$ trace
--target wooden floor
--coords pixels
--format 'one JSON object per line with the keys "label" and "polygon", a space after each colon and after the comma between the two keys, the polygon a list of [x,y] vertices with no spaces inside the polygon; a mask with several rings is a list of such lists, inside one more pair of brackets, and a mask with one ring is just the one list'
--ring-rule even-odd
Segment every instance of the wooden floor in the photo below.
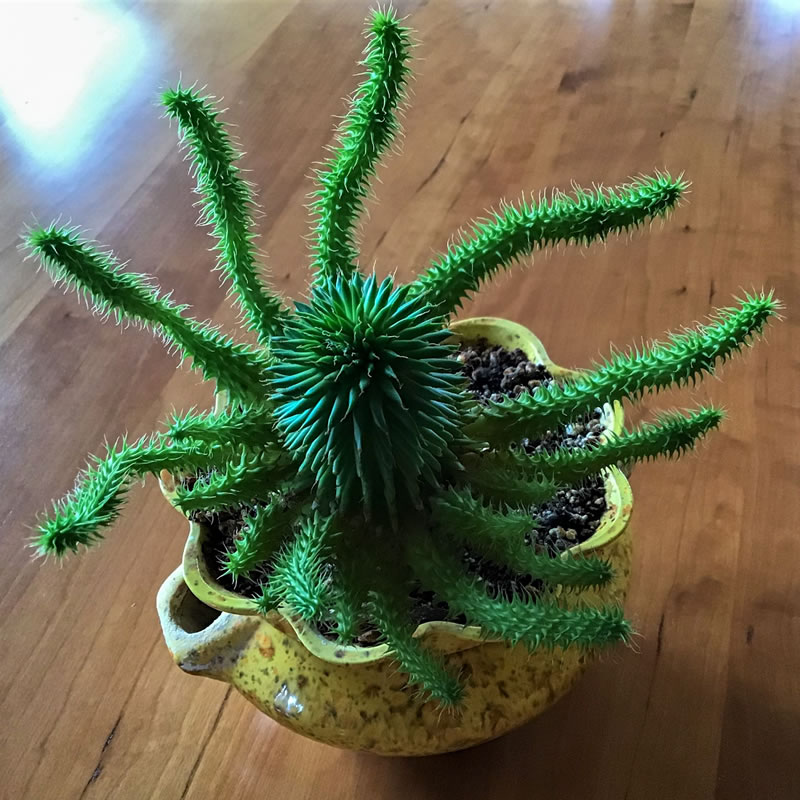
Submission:
{"label": "wooden floor", "polygon": [[[747,358],[692,393],[725,404],[731,415],[723,431],[685,462],[640,468],[634,477],[637,558],[628,609],[641,634],[635,652],[623,649],[596,665],[567,699],[525,728],[471,752],[420,760],[388,760],[342,752],[297,738],[258,713],[224,685],[187,676],[174,666],[162,641],[153,601],[158,587],[178,562],[186,530],[152,484],[134,493],[125,518],[102,548],[61,565],[33,563],[24,545],[37,511],[68,489],[86,454],[123,432],[145,433],[173,408],[207,403],[211,394],[145,334],[102,325],[72,296],[65,296],[16,251],[23,225],[61,215],[81,225],[206,315],[230,327],[236,320],[212,272],[207,234],[193,228],[191,183],[171,130],[155,105],[156,92],[182,76],[222,94],[243,140],[266,214],[259,223],[275,286],[294,297],[306,287],[305,205],[310,165],[320,159],[342,97],[351,91],[366,5],[363,1],[120,3],[0,4],[4,54],[0,56],[0,486],[0,796],[5,800],[264,798],[575,798],[788,800],[800,797],[800,344],[800,4],[789,0],[523,2],[519,0],[403,2],[421,41],[402,155],[388,162],[363,238],[364,262],[409,277],[463,223],[503,197],[581,182],[617,182],[658,167],[684,172],[694,185],[689,200],[665,226],[593,250],[552,253],[498,281],[466,313],[501,315],[532,326],[562,364],[581,365],[608,349],[693,321],[744,289],[774,287],[787,306],[786,317]],[[692,402],[676,396],[658,399],[664,405]]]}

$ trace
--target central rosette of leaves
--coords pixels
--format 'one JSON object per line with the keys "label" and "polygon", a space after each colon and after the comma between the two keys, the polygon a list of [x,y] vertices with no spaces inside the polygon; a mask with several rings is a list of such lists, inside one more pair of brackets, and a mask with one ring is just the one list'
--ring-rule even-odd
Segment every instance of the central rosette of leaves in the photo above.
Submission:
{"label": "central rosette of leaves", "polygon": [[355,275],[315,286],[309,304],[298,303],[281,336],[273,340],[274,365],[272,383],[277,423],[286,445],[300,463],[300,472],[314,478],[316,503],[320,508],[345,510],[362,504],[366,518],[386,518],[396,525],[398,504],[404,501],[420,508],[423,486],[437,486],[443,466],[457,462],[450,447],[459,433],[464,383],[453,355],[454,346],[445,343],[450,334],[425,300],[409,294],[409,286],[396,286],[389,277],[380,282],[374,277]]}

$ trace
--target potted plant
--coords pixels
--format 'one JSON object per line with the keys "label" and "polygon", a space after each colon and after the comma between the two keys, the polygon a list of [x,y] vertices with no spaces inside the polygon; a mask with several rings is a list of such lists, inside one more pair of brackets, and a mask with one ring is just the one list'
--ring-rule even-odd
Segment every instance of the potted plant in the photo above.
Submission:
{"label": "potted plant", "polygon": [[279,723],[325,743],[388,754],[427,754],[466,747],[501,734],[545,709],[569,688],[598,649],[631,639],[633,631],[622,610],[631,562],[631,492],[622,468],[657,456],[676,457],[720,424],[724,412],[711,406],[664,414],[632,431],[623,429],[621,404],[666,387],[693,383],[745,346],[780,309],[772,294],[749,294],[705,323],[576,372],[556,367],[532,333],[510,321],[485,318],[452,322],[461,303],[495,273],[540,248],[562,243],[588,244],[664,216],[677,205],[687,184],[662,172],[613,189],[597,188],[501,208],[457,240],[410,284],[361,272],[354,230],[376,165],[397,131],[396,111],[406,87],[411,40],[392,10],[373,12],[364,64],[366,77],[350,101],[331,156],[319,170],[313,198],[312,278],[307,299],[288,308],[260,279],[250,218],[255,198],[237,168],[238,154],[211,99],[181,85],[162,96],[191,156],[205,222],[212,227],[222,269],[256,344],[239,344],[186,314],[186,308],[71,229],[56,225],[29,231],[26,244],[55,278],[90,296],[98,313],[149,328],[218,387],[215,409],[174,416],[162,432],[131,442],[122,440],[89,465],[72,491],[39,523],[35,546],[40,554],[60,557],[98,543],[119,514],[129,482],[150,472],[160,477],[164,494],[190,521],[183,562],[158,593],[158,608],[166,641],[180,667],[189,672],[227,681]]}

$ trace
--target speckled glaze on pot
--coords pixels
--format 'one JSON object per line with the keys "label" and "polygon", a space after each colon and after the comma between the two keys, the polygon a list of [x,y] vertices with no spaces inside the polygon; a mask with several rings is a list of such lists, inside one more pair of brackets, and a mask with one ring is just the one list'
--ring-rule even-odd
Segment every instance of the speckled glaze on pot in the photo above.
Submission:
{"label": "speckled glaze on pot", "polygon": [[[449,667],[461,672],[469,687],[462,711],[456,715],[441,713],[434,703],[422,703],[393,664],[385,644],[373,647],[341,647],[327,640],[300,620],[276,610],[265,617],[257,614],[252,602],[219,586],[210,575],[201,553],[206,529],[192,522],[182,565],[165,582],[159,591],[157,604],[165,639],[175,661],[186,672],[228,682],[269,717],[302,735],[329,745],[387,755],[412,756],[436,754],[466,748],[496,737],[528,721],[553,704],[575,684],[594,655],[590,652],[558,648],[530,653],[523,647],[485,639],[479,628],[440,622],[423,623],[415,633],[426,645],[444,654]],[[632,541],[629,522],[632,509],[631,489],[624,475],[614,468],[605,477],[608,510],[594,536],[574,549],[608,557],[617,572],[614,581],[600,592],[580,593],[580,603],[624,603],[630,573]],[[478,318],[452,324],[453,335],[470,342],[482,337],[511,349],[519,347],[531,358],[544,362],[556,376],[570,373],[552,364],[538,339],[521,325],[493,318]],[[623,427],[620,407],[606,408],[608,426],[617,433]],[[565,595],[565,603],[578,602],[577,596]],[[165,495],[170,496],[169,480],[164,482]]]}

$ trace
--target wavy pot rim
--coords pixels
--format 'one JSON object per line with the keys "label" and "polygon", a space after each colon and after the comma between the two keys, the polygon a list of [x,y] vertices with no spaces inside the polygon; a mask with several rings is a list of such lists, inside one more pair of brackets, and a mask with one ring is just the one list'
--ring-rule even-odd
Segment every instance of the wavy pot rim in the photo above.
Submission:
{"label": "wavy pot rim", "polygon": [[[203,553],[203,544],[208,534],[208,526],[189,520],[189,532],[183,553],[182,565],[184,580],[195,597],[217,611],[249,616],[259,614],[253,600],[224,588],[211,575]],[[539,339],[530,331],[518,323],[494,317],[475,317],[452,323],[450,329],[462,342],[484,338],[510,349],[520,348],[544,364],[552,374],[559,376],[575,375],[576,371],[554,364]],[[566,551],[561,558],[593,552],[609,545],[623,533],[631,517],[633,501],[631,488],[624,474],[616,466],[603,471],[607,508],[596,531],[590,538]],[[391,648],[386,644],[366,646],[341,645],[327,639],[313,626],[282,607],[269,614],[286,620],[307,650],[320,659],[334,663],[364,663],[377,661],[388,656]],[[445,621],[432,621],[418,625],[414,638],[435,638],[450,640],[449,650],[462,650],[495,640],[485,637],[480,626],[471,626]],[[607,428],[617,435],[622,431],[624,420],[621,406],[616,402],[613,407],[605,405]],[[171,476],[161,475],[161,491],[169,503],[185,518],[174,503],[175,484]],[[222,399],[218,395],[217,408]]]}

